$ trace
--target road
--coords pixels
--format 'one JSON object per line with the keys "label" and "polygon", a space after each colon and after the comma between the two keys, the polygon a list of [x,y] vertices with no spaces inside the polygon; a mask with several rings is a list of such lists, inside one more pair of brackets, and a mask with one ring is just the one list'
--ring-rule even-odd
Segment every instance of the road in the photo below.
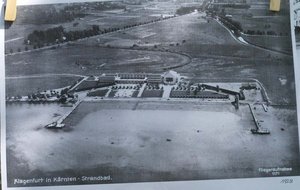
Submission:
{"label": "road", "polygon": [[5,43],[8,43],[15,42],[15,41],[24,39],[24,37],[18,37],[16,38],[10,39],[5,41]]}

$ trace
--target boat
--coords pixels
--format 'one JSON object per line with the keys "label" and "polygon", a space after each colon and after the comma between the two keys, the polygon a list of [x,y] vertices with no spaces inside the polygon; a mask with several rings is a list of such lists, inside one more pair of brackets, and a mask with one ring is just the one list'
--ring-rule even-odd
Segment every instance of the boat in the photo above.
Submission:
{"label": "boat", "polygon": [[54,122],[52,123],[51,123],[45,126],[46,128],[51,129],[60,129],[64,127],[65,125],[65,124]]}
{"label": "boat", "polygon": [[262,128],[258,128],[260,129],[251,129],[252,134],[259,134],[263,135],[266,134],[270,134],[270,131],[266,129]]}

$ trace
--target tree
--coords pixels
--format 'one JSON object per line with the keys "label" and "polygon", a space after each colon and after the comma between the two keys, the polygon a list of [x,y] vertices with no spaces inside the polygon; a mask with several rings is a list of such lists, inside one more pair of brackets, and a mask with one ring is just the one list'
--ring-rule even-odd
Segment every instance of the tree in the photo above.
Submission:
{"label": "tree", "polygon": [[36,94],[32,94],[31,98],[32,96],[32,99],[37,99],[37,98]]}
{"label": "tree", "polygon": [[67,101],[67,97],[64,95],[60,97],[59,102],[61,103],[65,103]]}
{"label": "tree", "polygon": [[66,89],[61,90],[61,95],[63,95],[67,94],[67,93],[69,89],[68,88],[64,88]]}
{"label": "tree", "polygon": [[98,25],[93,25],[92,28],[93,31],[97,33],[101,30],[100,29]]}
{"label": "tree", "polygon": [[223,8],[221,12],[221,15],[224,16],[226,15],[225,9]]}

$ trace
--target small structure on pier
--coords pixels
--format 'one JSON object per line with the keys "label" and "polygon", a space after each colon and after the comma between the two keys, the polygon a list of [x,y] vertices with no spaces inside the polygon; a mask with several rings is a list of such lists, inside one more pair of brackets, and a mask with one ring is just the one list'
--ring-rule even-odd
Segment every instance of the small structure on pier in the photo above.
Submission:
{"label": "small structure on pier", "polygon": [[65,125],[66,124],[56,122],[52,122],[54,123],[51,123],[45,126],[47,129],[62,129]]}

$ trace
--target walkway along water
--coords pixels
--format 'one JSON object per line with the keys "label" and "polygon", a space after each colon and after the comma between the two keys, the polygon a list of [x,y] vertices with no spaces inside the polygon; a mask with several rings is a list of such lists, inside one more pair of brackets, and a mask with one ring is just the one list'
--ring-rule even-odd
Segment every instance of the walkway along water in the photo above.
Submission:
{"label": "walkway along water", "polygon": [[52,123],[45,126],[47,128],[62,128],[66,125],[63,123],[66,118],[77,108],[84,99],[87,96],[85,96],[83,97],[75,103],[72,107],[72,109],[65,114],[55,122]]}
{"label": "walkway along water", "polygon": [[256,127],[255,129],[251,129],[251,132],[254,134],[270,134],[270,131],[269,130],[262,127],[261,126],[260,122],[257,120],[259,119],[257,119],[252,107],[249,103],[246,103],[249,107],[251,114],[252,117]]}

